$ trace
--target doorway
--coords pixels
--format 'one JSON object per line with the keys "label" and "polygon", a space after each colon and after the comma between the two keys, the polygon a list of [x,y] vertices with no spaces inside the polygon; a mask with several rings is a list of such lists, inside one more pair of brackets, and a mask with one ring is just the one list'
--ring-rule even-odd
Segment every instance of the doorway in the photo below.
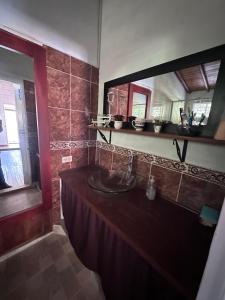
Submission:
{"label": "doorway", "polygon": [[[20,100],[22,103],[22,89],[21,85],[8,80],[4,80],[0,79],[0,118],[2,121],[3,130],[0,135],[1,139],[0,145],[1,165],[5,180],[10,187],[10,191],[22,188],[31,184],[31,178],[30,161],[28,156],[26,136],[27,130],[27,125],[25,117],[24,105],[19,103]],[[8,191],[4,189],[4,193]]]}

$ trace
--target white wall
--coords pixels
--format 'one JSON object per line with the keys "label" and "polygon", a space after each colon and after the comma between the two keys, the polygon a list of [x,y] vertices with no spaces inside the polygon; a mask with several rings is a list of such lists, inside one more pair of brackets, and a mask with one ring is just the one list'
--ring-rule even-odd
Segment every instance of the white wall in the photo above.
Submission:
{"label": "white wall", "polygon": [[[13,52],[3,48],[2,49],[0,45],[0,79],[7,79],[7,76],[10,80],[13,76],[13,78],[25,79],[33,81],[34,80],[34,76],[33,59],[30,57],[23,54],[17,52]],[[1,77],[3,76],[4,78]]]}
{"label": "white wall", "polygon": [[2,28],[5,26],[14,30],[20,33],[26,37],[30,37],[40,42],[85,61],[96,66],[97,66],[98,30],[99,0],[47,0],[43,1],[31,0],[0,0],[0,25]]}
{"label": "white wall", "polygon": [[[225,6],[225,0],[212,0],[199,1],[173,0],[169,1],[157,0],[122,0],[104,0],[102,10],[101,54],[100,59],[100,81],[99,112],[102,112],[103,104],[103,83],[112,79],[187,55],[212,47],[225,43],[225,20],[224,16]],[[190,143],[187,156],[187,162],[192,163],[221,171],[225,171],[225,147],[217,146],[208,146],[204,144]],[[113,143],[123,146],[131,146],[137,149],[148,152],[155,151],[160,155],[170,158],[176,158],[175,149],[171,145],[173,141],[149,138],[145,139],[134,136],[127,136],[114,134]]]}

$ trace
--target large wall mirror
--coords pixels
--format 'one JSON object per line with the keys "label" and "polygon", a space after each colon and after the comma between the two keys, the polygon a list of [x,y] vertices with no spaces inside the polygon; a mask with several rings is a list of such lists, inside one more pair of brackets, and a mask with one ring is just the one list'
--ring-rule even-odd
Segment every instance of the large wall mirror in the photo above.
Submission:
{"label": "large wall mirror", "polygon": [[209,137],[213,137],[220,120],[222,114],[225,109],[225,68],[224,64],[225,46],[220,46],[215,48],[208,50],[173,61],[113,80],[105,83],[104,100],[104,113],[106,114],[123,116],[124,121],[131,119],[138,118],[150,123],[159,122],[168,126],[164,126],[165,130],[173,131],[170,133],[191,134],[186,131],[181,132],[177,129],[186,127],[197,129],[191,133]]}
{"label": "large wall mirror", "polygon": [[48,127],[47,124],[47,106],[45,58],[45,52],[43,48],[39,46],[23,40],[1,30],[0,35],[0,138],[0,218],[20,213],[20,212],[33,209],[44,209],[50,207],[50,187]]}

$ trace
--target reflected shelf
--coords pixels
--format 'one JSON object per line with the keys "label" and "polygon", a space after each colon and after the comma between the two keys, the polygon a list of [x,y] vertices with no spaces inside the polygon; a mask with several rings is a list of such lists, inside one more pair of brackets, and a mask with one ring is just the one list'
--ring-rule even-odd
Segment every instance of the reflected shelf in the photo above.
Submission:
{"label": "reflected shelf", "polygon": [[170,139],[182,140],[183,141],[185,140],[193,142],[202,143],[212,144],[221,145],[225,145],[225,141],[223,140],[217,140],[213,138],[200,137],[186,136],[179,135],[167,133],[158,133],[147,131],[136,131],[133,129],[117,129],[110,127],[105,127],[101,126],[101,127],[90,125],[88,127],[93,130],[105,131],[121,133],[129,134],[146,136],[159,138]]}

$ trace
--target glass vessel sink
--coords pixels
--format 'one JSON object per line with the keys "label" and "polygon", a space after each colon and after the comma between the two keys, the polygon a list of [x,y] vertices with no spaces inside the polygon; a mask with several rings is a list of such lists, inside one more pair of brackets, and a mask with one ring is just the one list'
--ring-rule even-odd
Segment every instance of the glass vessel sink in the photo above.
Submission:
{"label": "glass vessel sink", "polygon": [[108,171],[103,169],[99,169],[92,173],[88,178],[88,183],[90,187],[96,190],[107,193],[119,193],[126,192],[134,188],[136,184],[136,179],[134,178],[136,177],[131,174],[113,171]]}

